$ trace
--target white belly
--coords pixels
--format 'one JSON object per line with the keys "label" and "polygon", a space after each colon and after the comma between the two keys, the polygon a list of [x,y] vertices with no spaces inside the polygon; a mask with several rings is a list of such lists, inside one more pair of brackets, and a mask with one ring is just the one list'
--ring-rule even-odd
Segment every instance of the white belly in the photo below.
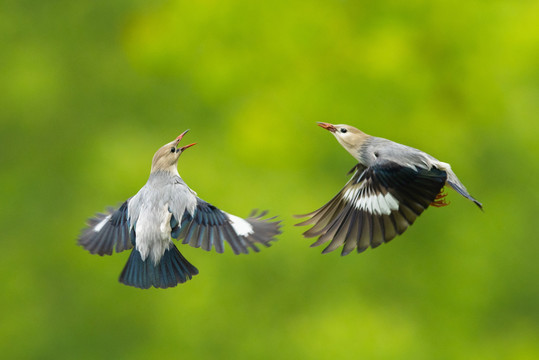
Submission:
{"label": "white belly", "polygon": [[168,204],[159,208],[153,207],[142,207],[135,229],[136,233],[136,248],[141,254],[142,259],[145,260],[149,256],[155,265],[157,265],[165,252],[169,247],[171,242],[170,237],[171,232],[170,221],[172,215],[168,210]]}

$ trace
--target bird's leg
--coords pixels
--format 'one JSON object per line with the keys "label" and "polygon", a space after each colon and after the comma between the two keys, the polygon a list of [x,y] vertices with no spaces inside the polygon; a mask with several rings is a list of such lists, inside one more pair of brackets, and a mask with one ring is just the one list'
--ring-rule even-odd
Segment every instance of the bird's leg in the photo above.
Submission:
{"label": "bird's leg", "polygon": [[436,196],[434,200],[430,205],[436,207],[442,207],[447,206],[451,203],[449,202],[447,202],[446,199],[447,193],[444,192],[445,188],[442,188],[438,194]]}

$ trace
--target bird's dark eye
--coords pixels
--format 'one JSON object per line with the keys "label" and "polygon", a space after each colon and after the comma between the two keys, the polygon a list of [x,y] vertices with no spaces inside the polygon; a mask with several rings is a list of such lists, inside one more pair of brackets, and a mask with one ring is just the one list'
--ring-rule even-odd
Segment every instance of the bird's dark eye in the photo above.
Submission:
{"label": "bird's dark eye", "polygon": [[340,131],[342,133],[346,133],[348,130],[345,128],[341,128]]}
{"label": "bird's dark eye", "polygon": [[174,153],[176,150],[176,148],[174,147],[171,148],[171,153]]}

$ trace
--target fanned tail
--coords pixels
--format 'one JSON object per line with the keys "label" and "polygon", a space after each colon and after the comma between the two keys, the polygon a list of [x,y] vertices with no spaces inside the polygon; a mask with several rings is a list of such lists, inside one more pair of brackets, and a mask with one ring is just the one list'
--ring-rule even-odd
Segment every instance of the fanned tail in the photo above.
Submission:
{"label": "fanned tail", "polygon": [[193,276],[198,274],[198,270],[184,258],[175,245],[171,243],[169,249],[167,249],[157,265],[154,265],[153,261],[149,258],[142,260],[140,252],[135,247],[131,253],[129,259],[120,276],[119,281],[126,285],[143,289],[147,289],[151,287],[162,288],[174,287],[179,283],[183,283],[192,278]]}

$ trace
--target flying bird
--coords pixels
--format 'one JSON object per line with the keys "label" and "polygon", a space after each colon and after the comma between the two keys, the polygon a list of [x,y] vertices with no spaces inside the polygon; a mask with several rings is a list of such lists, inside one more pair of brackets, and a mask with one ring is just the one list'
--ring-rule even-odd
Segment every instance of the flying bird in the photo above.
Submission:
{"label": "flying bird", "polygon": [[428,206],[440,207],[448,205],[443,187],[447,185],[482,209],[482,204],[471,196],[452,170],[449,164],[440,161],[425,152],[382,138],[371,136],[349,125],[336,125],[321,122],[317,124],[332,133],[338,141],[358,162],[350,172],[354,174],[341,191],[326,204],[312,213],[296,216],[310,218],[295,226],[314,225],[303,234],[306,238],[319,237],[312,247],[331,242],[321,253],[327,253],[343,246],[341,255],[346,255],[356,249],[359,254],[369,247],[375,248],[403,233]]}
{"label": "flying bird", "polygon": [[108,209],[107,213],[100,213],[90,220],[78,239],[78,243],[92,254],[111,255],[114,249],[118,252],[132,249],[128,260],[118,280],[127,285],[145,289],[152,287],[161,288],[173,287],[190,279],[199,271],[184,258],[171,239],[182,240],[182,243],[209,251],[213,248],[219,253],[224,252],[225,242],[229,244],[235,254],[248,253],[250,249],[258,253],[258,244],[269,247],[275,236],[281,233],[279,222],[271,218],[263,219],[267,212],[257,214],[254,210],[246,220],[227,213],[199,198],[195,192],[191,190],[180,176],[177,169],[178,160],[181,154],[196,143],[178,147],[187,130],[173,140],[160,148],[153,157],[149,179],[137,194],[127,200],[117,209]]}

